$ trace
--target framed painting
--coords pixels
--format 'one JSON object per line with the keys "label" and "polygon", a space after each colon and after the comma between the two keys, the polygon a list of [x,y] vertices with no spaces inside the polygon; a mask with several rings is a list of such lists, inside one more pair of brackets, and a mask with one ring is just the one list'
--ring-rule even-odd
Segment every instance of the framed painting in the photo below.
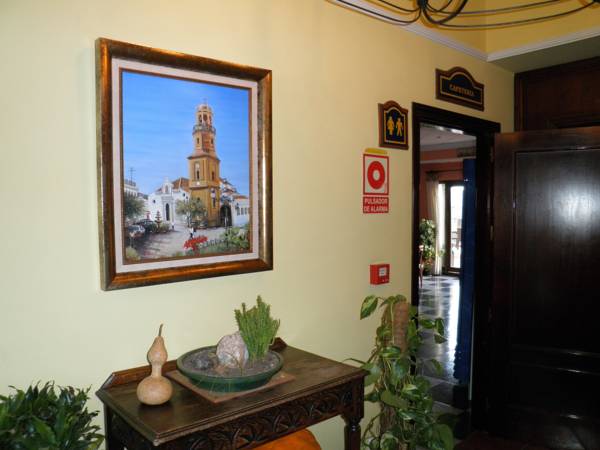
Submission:
{"label": "framed painting", "polygon": [[102,289],[108,290],[272,269],[271,114],[271,71],[205,58],[100,38],[96,43],[98,142],[99,220]]}

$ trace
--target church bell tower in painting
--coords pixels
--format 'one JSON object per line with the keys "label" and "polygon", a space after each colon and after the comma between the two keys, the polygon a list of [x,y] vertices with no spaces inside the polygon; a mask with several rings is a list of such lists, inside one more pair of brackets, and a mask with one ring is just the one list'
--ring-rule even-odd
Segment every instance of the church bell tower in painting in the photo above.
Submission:
{"label": "church bell tower in painting", "polygon": [[192,133],[194,145],[194,151],[188,158],[191,198],[199,198],[206,209],[207,226],[214,227],[219,224],[220,196],[220,162],[215,149],[215,139],[216,131],[213,125],[213,111],[206,102],[196,108],[196,121]]}

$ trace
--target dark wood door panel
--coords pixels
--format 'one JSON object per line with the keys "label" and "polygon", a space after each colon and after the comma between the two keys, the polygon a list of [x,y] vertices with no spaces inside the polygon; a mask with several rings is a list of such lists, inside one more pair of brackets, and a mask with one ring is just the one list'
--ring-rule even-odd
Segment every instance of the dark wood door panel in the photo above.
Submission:
{"label": "dark wood door panel", "polygon": [[[490,395],[490,414],[496,421],[498,433],[523,438],[523,431],[533,427],[543,428],[548,442],[560,442],[563,425],[553,426],[557,418],[567,418],[570,423],[600,423],[600,339],[598,335],[600,312],[600,150],[600,127],[576,129],[520,132],[497,136],[494,180],[494,273],[492,307],[492,362],[494,378],[493,389]],[[600,441],[600,426],[592,427],[582,425],[592,442]],[[550,448],[585,448],[574,444]]]}
{"label": "dark wood door panel", "polygon": [[[539,365],[525,362],[519,363],[512,362],[509,369],[509,384],[508,409],[524,409],[569,417],[573,416],[591,418],[600,417],[600,404],[598,400],[600,392],[600,377],[597,372],[586,372],[565,368]],[[583,391],[587,395],[580,395]]]}
{"label": "dark wood door panel", "polygon": [[[580,350],[600,354],[600,340],[596,329],[600,315],[600,299],[597,276],[600,266],[600,148],[579,151],[563,150],[520,152],[515,154],[514,215],[515,222],[513,287],[512,344]],[[569,316],[574,320],[565,320]]]}
{"label": "dark wood door panel", "polygon": [[600,57],[575,62],[516,74],[515,79],[515,130],[534,130],[554,128],[577,127],[600,125],[600,84],[598,80],[600,76]]}
{"label": "dark wood door panel", "polygon": [[600,373],[600,354],[586,352],[576,349],[562,349],[540,346],[528,346],[513,344],[510,350],[510,361],[516,364],[529,365],[534,365],[542,367],[553,367],[561,369],[570,370],[575,372]]}

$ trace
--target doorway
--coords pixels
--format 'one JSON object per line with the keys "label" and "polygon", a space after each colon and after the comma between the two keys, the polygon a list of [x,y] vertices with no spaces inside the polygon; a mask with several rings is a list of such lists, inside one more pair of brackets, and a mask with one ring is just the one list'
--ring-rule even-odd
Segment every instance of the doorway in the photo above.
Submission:
{"label": "doorway", "polygon": [[[442,383],[434,379],[435,373],[425,374],[431,377],[434,397],[443,403],[459,407],[463,414],[462,435],[472,426],[479,429],[486,429],[486,387],[488,376],[488,364],[485,358],[489,330],[487,313],[490,299],[491,243],[490,239],[492,176],[491,150],[494,132],[500,132],[500,124],[420,104],[413,103],[413,236],[412,303],[425,315],[443,315],[446,323],[448,341],[443,348],[423,348],[435,358],[442,359]],[[423,278],[423,289],[419,282],[424,251],[419,245],[423,219],[431,220],[439,230],[434,239],[435,253],[429,262],[431,274]],[[434,170],[436,164],[454,163],[454,166],[436,166],[444,170]],[[432,134],[439,142],[424,142]],[[467,198],[472,206],[469,210],[463,206]],[[465,228],[467,218],[471,226],[467,234]],[[467,252],[467,239],[472,247]],[[454,148],[447,148],[450,140]],[[471,173],[466,176],[467,165]],[[465,270],[467,263],[471,270]],[[427,215],[420,213],[426,209]]]}
{"label": "doorway", "polygon": [[440,235],[444,234],[444,240],[447,244],[442,255],[444,260],[444,271],[446,274],[459,276],[461,269],[462,241],[463,219],[464,181],[459,182],[445,182],[442,187],[444,192],[444,200],[445,220],[439,224],[444,227],[439,229]]}
{"label": "doorway", "polygon": [[223,227],[230,227],[232,224],[232,218],[231,209],[229,205],[223,205],[220,210],[220,226]]}

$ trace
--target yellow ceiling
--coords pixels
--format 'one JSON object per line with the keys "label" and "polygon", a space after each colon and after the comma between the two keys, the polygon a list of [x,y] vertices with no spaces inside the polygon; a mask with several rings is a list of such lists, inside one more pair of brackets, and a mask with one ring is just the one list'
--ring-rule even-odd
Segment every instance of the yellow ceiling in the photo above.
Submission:
{"label": "yellow ceiling", "polygon": [[[579,31],[600,27],[600,3],[578,12],[567,16],[524,25],[490,29],[460,30],[443,29],[418,22],[424,26],[479,50],[489,53],[527,45],[542,41],[556,38]],[[542,6],[528,9],[518,13],[490,15],[484,16],[473,16],[452,22],[462,24],[504,22],[529,18],[537,16],[560,13],[580,6],[589,0],[561,0],[556,5]],[[497,0],[470,0],[465,10],[495,9],[510,6],[510,4],[524,4],[527,0],[517,1]],[[386,9],[392,13],[397,11],[376,0],[365,0],[369,3],[380,8]],[[387,0],[400,6],[406,6],[412,3],[406,0]]]}
{"label": "yellow ceiling", "polygon": [[[480,30],[463,30],[459,31],[438,29],[439,32],[485,52],[490,53],[528,45],[556,38],[576,32],[600,27],[600,3],[568,16],[551,19],[535,23],[509,27]],[[577,7],[582,4],[582,0],[564,0],[555,5],[546,6],[529,9],[518,13],[491,15],[466,19],[458,23],[487,23],[511,21],[558,13]],[[513,3],[525,4],[525,1],[515,2],[509,2],[505,0],[470,0],[467,9],[492,9],[505,7]]]}
{"label": "yellow ceiling", "polygon": [[[428,25],[422,21],[418,21],[418,26],[443,37],[453,40],[459,44],[475,50],[481,57],[513,71],[521,71],[600,55],[600,3],[570,15],[528,24],[500,28],[455,30]],[[464,24],[506,22],[559,13],[579,7],[592,0],[560,0],[554,5],[530,8],[518,13],[477,16],[468,16],[464,19],[454,19],[452,23]],[[531,0],[470,0],[465,10],[495,9],[535,1]],[[372,7],[377,10],[386,10],[391,16],[402,18],[395,9],[387,6],[379,0],[350,0],[353,4]],[[385,0],[389,3],[404,7],[410,7],[414,4],[412,0]],[[433,5],[437,1],[441,5],[448,0],[433,0]]]}

